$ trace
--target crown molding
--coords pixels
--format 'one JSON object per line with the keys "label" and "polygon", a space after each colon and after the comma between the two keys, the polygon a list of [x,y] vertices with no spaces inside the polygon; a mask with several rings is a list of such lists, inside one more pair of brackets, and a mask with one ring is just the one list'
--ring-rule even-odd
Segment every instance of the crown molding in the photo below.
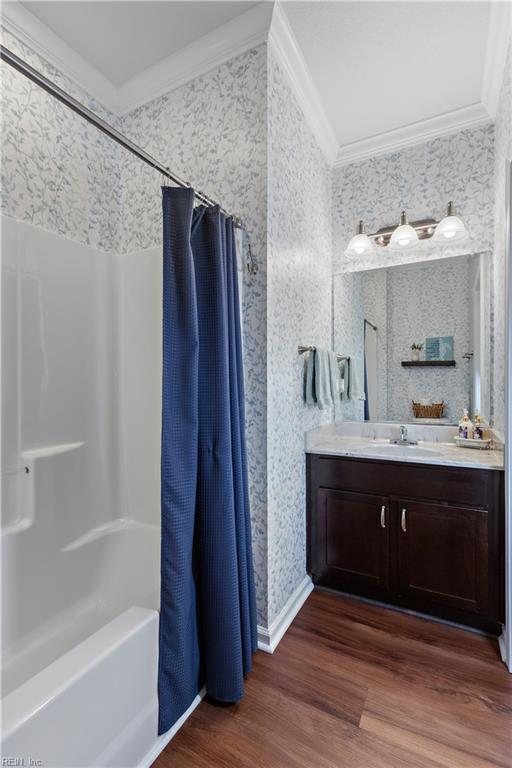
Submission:
{"label": "crown molding", "polygon": [[120,114],[122,115],[188,82],[266,41],[272,17],[273,2],[263,2],[238,16],[165,59],[124,83],[118,90],[118,99]]}
{"label": "crown molding", "polygon": [[117,87],[16,0],[10,0],[2,3],[1,22],[5,29],[19,39],[117,116],[121,116],[138,107],[188,82],[262,43],[267,41],[272,16],[273,2],[263,2],[200,38],[184,48]]}
{"label": "crown molding", "polygon": [[365,139],[341,146],[338,153],[334,166],[338,167],[357,162],[376,156],[400,150],[410,146],[426,142],[442,136],[458,132],[464,129],[474,128],[491,123],[490,115],[481,103],[452,111],[387,132]]}
{"label": "crown molding", "polygon": [[330,164],[334,162],[338,152],[338,143],[315,86],[301,50],[285,15],[280,5],[276,3],[272,17],[272,22],[270,27],[269,44],[288,80],[309,125],[314,134],[323,153]]}
{"label": "crown molding", "polygon": [[404,127],[345,145],[341,145],[334,166],[338,167],[402,149],[460,131],[485,125],[495,119],[503,77],[508,47],[512,40],[512,6],[508,0],[493,0],[490,4],[490,11],[481,98],[480,102],[422,121],[417,122]]}
{"label": "crown molding", "polygon": [[68,45],[47,26],[25,8],[16,0],[10,0],[1,4],[0,21],[5,30],[13,35],[62,73],[113,113],[118,114],[118,103],[117,90],[111,82]]}
{"label": "crown molding", "polygon": [[482,103],[493,120],[496,116],[498,104],[502,83],[508,48],[512,38],[512,5],[508,2],[490,2],[490,10],[489,23],[484,70],[482,82]]}
{"label": "crown molding", "polygon": [[481,102],[391,131],[345,145],[339,146],[334,132],[321,101],[299,45],[291,29],[284,10],[277,2],[263,2],[211,32],[116,88],[110,81],[16,0],[3,1],[1,9],[1,23],[6,29],[116,115],[120,116],[190,81],[258,45],[267,41],[282,68],[327,161],[336,167],[394,151],[468,128],[474,128],[489,122],[495,116],[509,41],[512,33],[512,8],[509,2],[491,2]]}

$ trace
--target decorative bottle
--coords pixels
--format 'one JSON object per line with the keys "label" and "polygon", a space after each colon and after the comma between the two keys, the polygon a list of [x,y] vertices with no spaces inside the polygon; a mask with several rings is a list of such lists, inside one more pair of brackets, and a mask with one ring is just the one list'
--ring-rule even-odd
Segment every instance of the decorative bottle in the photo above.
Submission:
{"label": "decorative bottle", "polygon": [[473,425],[469,417],[468,409],[464,409],[462,418],[459,422],[459,437],[463,439],[471,438],[473,430]]}
{"label": "decorative bottle", "polygon": [[476,411],[474,419],[473,439],[478,440],[482,440],[484,436],[484,433],[482,421],[479,411]]}

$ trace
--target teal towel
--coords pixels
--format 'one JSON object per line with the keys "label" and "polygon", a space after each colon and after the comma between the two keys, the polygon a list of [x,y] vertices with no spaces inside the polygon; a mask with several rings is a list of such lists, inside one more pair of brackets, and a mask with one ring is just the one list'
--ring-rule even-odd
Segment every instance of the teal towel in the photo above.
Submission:
{"label": "teal towel", "polygon": [[351,356],[348,365],[349,369],[348,374],[349,383],[348,398],[352,400],[365,400],[366,398],[364,387],[364,372],[362,358]]}
{"label": "teal towel", "polygon": [[321,348],[316,348],[314,355],[314,382],[316,402],[320,409],[325,409],[334,403],[339,391],[337,357],[335,353],[329,351]]}
{"label": "teal towel", "polygon": [[317,405],[320,409],[324,409],[334,404],[340,393],[340,371],[337,354],[321,348],[316,348],[309,353],[305,363],[304,380],[304,398],[307,405]]}
{"label": "teal towel", "polygon": [[332,403],[334,404],[339,396],[341,387],[340,371],[337,353],[332,352],[328,352],[329,362],[330,384]]}

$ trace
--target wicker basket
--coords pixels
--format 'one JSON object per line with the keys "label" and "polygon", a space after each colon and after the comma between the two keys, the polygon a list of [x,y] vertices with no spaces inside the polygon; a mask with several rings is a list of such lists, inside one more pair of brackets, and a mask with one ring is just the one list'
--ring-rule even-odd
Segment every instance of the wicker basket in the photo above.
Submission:
{"label": "wicker basket", "polygon": [[412,401],[412,405],[413,413],[415,418],[427,418],[431,419],[442,418],[444,413],[445,404],[444,402],[438,403],[433,403],[429,405],[425,405],[414,401]]}

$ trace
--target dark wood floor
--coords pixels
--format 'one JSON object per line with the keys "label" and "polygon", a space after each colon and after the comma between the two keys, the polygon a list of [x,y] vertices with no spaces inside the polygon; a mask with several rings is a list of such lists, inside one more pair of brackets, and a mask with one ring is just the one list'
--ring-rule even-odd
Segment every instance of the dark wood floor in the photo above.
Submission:
{"label": "dark wood floor", "polygon": [[253,671],[247,681],[245,700],[225,709],[203,702],[157,760],[153,768],[479,768],[512,767],[512,678],[500,661],[496,642],[487,638],[333,594],[314,591],[273,655],[257,652]]}

